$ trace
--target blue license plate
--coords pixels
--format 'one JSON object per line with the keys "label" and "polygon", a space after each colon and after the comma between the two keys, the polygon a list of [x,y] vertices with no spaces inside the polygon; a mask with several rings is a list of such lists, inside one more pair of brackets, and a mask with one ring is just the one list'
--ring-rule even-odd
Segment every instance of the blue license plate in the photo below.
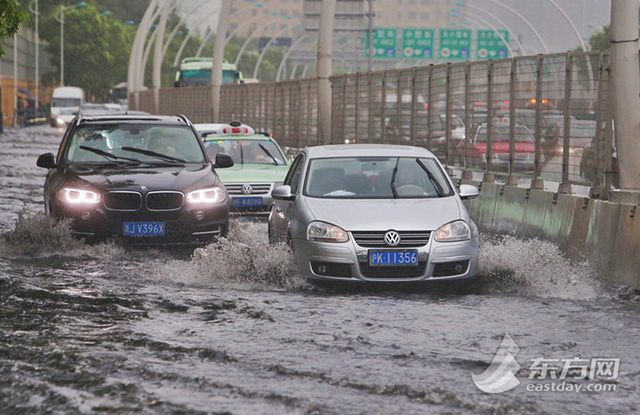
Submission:
{"label": "blue license plate", "polygon": [[165,235],[165,222],[124,222],[123,225],[123,236],[160,236]]}
{"label": "blue license plate", "polygon": [[262,206],[262,197],[236,197],[232,199],[232,207],[251,207]]}
{"label": "blue license plate", "polygon": [[387,250],[383,251],[369,250],[369,266],[414,266],[418,265],[418,254],[417,250]]}

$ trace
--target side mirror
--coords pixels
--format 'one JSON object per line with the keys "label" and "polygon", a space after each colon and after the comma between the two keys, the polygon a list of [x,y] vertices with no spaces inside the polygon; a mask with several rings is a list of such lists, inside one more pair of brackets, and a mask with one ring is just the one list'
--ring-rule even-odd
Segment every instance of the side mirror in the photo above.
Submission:
{"label": "side mirror", "polygon": [[215,157],[214,166],[216,168],[226,168],[231,167],[235,164],[234,163],[233,159],[228,155],[224,153],[217,153]]}
{"label": "side mirror", "polygon": [[46,153],[39,156],[36,163],[38,167],[47,168],[47,169],[52,168],[56,166],[54,155],[51,153]]}
{"label": "side mirror", "polygon": [[281,200],[293,200],[295,199],[295,195],[291,193],[291,187],[288,185],[283,185],[275,188],[272,192],[272,196],[274,199]]}
{"label": "side mirror", "polygon": [[459,194],[462,200],[464,200],[476,198],[479,196],[479,192],[477,188],[471,185],[465,184],[461,184],[459,190]]}

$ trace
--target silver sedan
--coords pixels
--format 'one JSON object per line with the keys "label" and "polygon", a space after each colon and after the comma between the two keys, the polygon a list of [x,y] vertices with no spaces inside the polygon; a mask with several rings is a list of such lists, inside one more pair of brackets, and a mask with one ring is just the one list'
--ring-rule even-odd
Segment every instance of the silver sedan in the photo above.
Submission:
{"label": "silver sedan", "polygon": [[272,195],[275,200],[268,221],[269,242],[274,243],[286,242],[291,246],[301,275],[311,279],[372,281],[408,281],[458,279],[476,276],[478,266],[478,231],[461,200],[479,196],[476,187],[462,184],[458,192],[436,157],[426,149],[408,146],[349,144],[306,148],[295,159],[282,186],[275,188]]}

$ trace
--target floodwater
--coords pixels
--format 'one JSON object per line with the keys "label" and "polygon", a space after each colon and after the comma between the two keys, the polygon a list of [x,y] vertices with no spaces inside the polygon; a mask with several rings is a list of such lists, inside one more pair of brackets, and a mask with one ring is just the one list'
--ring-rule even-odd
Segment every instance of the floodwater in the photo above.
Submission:
{"label": "floodwater", "polygon": [[[583,414],[588,413],[627,414],[640,412],[640,365],[638,358],[640,331],[640,294],[636,291],[597,282],[588,263],[570,263],[554,245],[542,241],[482,235],[480,278],[468,287],[452,289],[444,285],[317,287],[298,278],[289,250],[267,245],[265,223],[236,220],[229,240],[185,254],[164,250],[127,249],[110,244],[88,246],[71,238],[65,223],[54,223],[42,215],[42,187],[45,171],[34,166],[38,154],[56,150],[63,132],[40,125],[20,130],[6,129],[0,137],[0,411],[4,414],[452,414]],[[511,363],[497,371],[510,380],[510,391],[485,393],[475,383],[494,360]],[[511,347],[496,357],[500,344],[510,340]]]}

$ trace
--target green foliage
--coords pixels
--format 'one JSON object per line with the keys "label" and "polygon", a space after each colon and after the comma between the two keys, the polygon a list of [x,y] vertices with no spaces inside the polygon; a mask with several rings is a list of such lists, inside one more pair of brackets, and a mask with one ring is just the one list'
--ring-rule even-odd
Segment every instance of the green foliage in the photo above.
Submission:
{"label": "green foliage", "polygon": [[[106,96],[113,85],[126,80],[130,50],[135,34],[135,28],[123,24],[111,16],[102,16],[94,6],[90,5],[86,7],[69,9],[64,12],[64,69],[65,84],[80,87],[84,89],[88,97],[94,96],[99,100]],[[41,19],[42,23],[40,28],[41,38],[48,40],[46,48],[54,65],[60,68],[60,23],[54,14]],[[59,70],[43,75],[43,82],[50,84],[59,81]]]}
{"label": "green foliage", "polygon": [[[18,31],[20,24],[25,24],[29,22],[29,15],[21,10],[16,0],[0,0],[0,42],[10,38]],[[3,47],[0,43],[0,56],[4,56],[5,52]]]}
{"label": "green foliage", "polygon": [[[109,11],[114,19],[125,22],[130,20],[138,24],[151,0],[137,0],[133,1],[129,0],[81,0],[84,2],[95,7],[101,12]],[[52,15],[58,10],[62,2],[59,0],[38,0],[38,6],[41,17]],[[75,3],[69,2],[65,2],[67,7],[71,6]]]}
{"label": "green foliage", "polygon": [[601,31],[594,32],[589,39],[589,43],[592,50],[604,50],[609,49],[610,43],[610,25],[608,25],[603,27]]}

